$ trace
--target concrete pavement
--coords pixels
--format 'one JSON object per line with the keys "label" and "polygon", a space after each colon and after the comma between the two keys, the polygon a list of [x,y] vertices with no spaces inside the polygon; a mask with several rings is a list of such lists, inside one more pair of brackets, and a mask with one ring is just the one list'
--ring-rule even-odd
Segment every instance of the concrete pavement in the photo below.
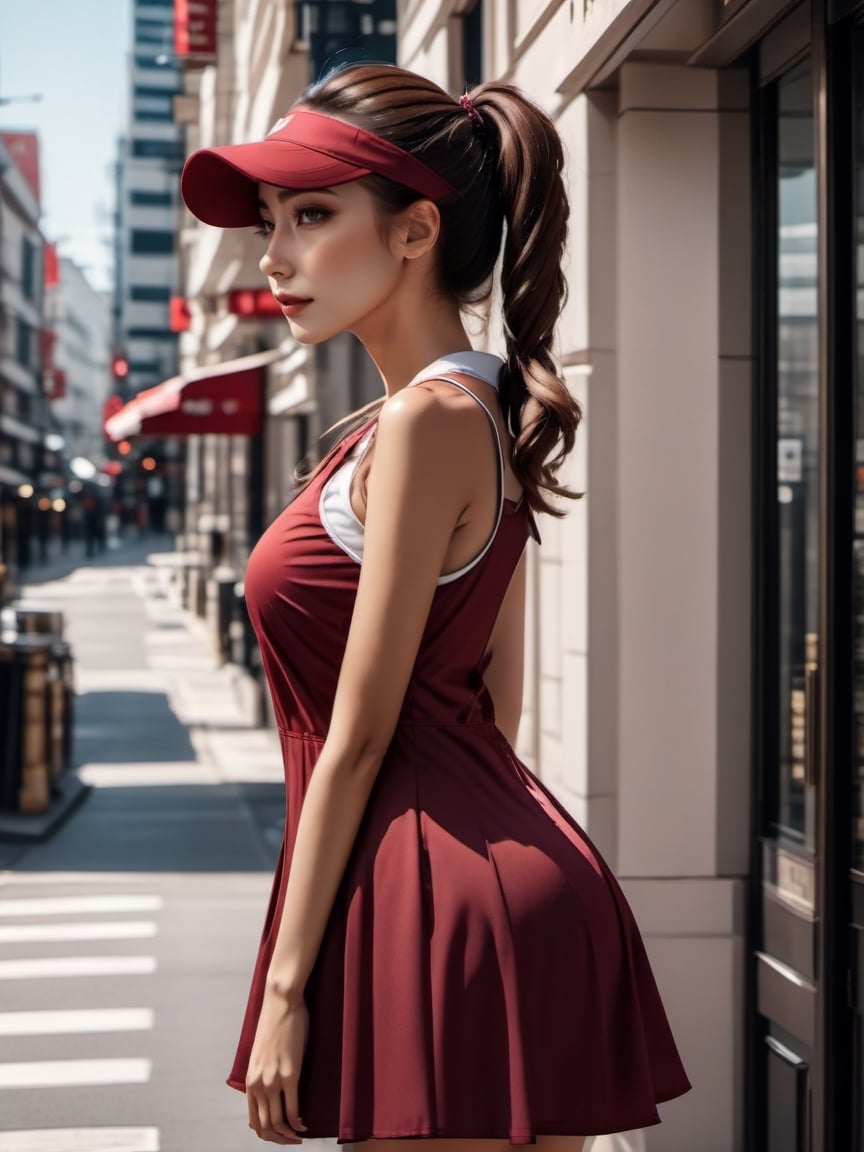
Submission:
{"label": "concrete pavement", "polygon": [[244,1099],[223,1084],[234,1050],[281,833],[282,793],[278,745],[273,732],[252,727],[248,685],[233,669],[217,666],[205,626],[180,608],[169,570],[147,560],[167,543],[145,538],[76,566],[70,556],[29,575],[24,597],[61,608],[76,658],[76,772],[91,789],[84,800],[44,843],[0,843],[0,1152],[226,1152],[262,1146],[246,1126]]}

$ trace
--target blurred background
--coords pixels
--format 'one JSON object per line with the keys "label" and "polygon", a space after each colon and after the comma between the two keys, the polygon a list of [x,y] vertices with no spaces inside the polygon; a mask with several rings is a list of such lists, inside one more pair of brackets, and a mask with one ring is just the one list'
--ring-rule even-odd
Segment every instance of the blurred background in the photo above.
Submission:
{"label": "blurred background", "polygon": [[[361,347],[347,334],[314,349],[296,345],[260,274],[251,236],[199,224],[177,194],[183,158],[195,148],[261,138],[312,79],[351,59],[398,63],[432,77],[455,96],[491,78],[517,83],[552,116],[565,142],[572,213],[559,362],[586,415],[564,482],[586,495],[562,520],[543,517],[543,548],[529,551],[526,686],[519,754],[568,806],[617,871],[640,925],[695,1091],[663,1109],[664,1124],[627,1141],[655,1152],[864,1152],[864,820],[864,3],[853,0],[32,0],[0,9],[0,864],[0,1125],[0,1152],[139,1151],[241,1147],[243,1106],[222,1088],[280,833],[279,751],[242,593],[246,558],[263,528],[292,497],[292,471],[334,421],[377,395],[381,384]],[[473,328],[478,349],[501,346],[495,300]]]}

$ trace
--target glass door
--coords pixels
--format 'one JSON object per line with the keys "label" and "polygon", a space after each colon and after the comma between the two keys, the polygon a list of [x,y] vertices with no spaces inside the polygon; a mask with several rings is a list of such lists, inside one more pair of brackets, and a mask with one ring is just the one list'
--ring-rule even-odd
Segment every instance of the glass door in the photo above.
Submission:
{"label": "glass door", "polygon": [[762,366],[760,389],[758,553],[759,700],[757,705],[758,769],[761,785],[757,815],[761,874],[756,897],[755,966],[754,1109],[758,1120],[751,1143],[765,1152],[809,1152],[811,1127],[812,1072],[817,1045],[816,907],[817,903],[816,839],[817,835],[816,774],[820,661],[820,571],[821,519],[819,217],[813,63],[808,56],[760,92],[762,250],[761,254]]}

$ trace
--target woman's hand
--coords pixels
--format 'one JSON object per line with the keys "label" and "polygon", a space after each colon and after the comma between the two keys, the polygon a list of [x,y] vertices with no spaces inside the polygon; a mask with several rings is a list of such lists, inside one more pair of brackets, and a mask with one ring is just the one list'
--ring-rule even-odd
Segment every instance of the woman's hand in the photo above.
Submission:
{"label": "woman's hand", "polygon": [[305,1127],[299,1115],[298,1086],[308,1031],[308,1013],[304,1002],[293,1004],[268,986],[265,993],[247,1073],[246,1088],[250,1126],[261,1139],[283,1145],[300,1143]]}

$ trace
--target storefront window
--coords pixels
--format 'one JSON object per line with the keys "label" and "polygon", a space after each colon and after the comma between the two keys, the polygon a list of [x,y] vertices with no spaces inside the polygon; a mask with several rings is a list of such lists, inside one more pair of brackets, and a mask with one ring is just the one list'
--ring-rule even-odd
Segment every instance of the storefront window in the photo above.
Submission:
{"label": "storefront window", "polygon": [[864,871],[864,83],[860,78],[864,77],[864,29],[859,29],[856,38],[856,58],[854,75],[857,79],[855,98],[856,190],[855,208],[856,212],[857,279],[856,342],[857,367],[856,380],[856,481],[854,535],[855,587],[856,606],[855,641],[855,686],[856,726],[855,752],[857,800],[855,825],[855,864]]}
{"label": "storefront window", "polygon": [[815,169],[812,77],[809,60],[778,82],[777,293],[777,487],[779,543],[777,605],[779,625],[779,792],[776,811],[779,828],[804,837],[807,826],[805,797],[808,703],[815,680],[811,674],[818,657],[818,531],[819,525],[818,414],[817,202]]}

